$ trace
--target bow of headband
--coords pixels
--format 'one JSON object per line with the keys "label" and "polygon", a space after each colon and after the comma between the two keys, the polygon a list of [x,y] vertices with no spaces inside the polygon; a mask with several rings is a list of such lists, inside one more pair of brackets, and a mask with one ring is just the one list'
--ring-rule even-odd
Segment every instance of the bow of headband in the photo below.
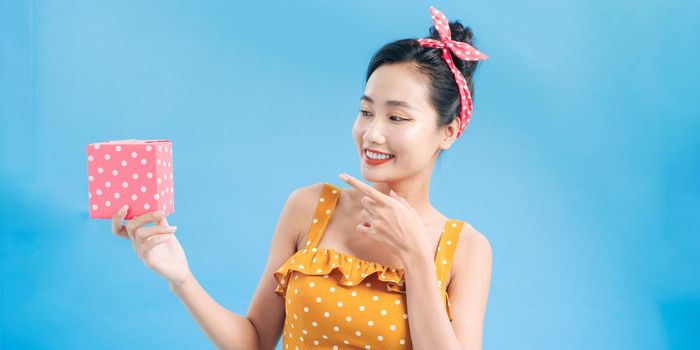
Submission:
{"label": "bow of headband", "polygon": [[448,65],[453,74],[459,90],[461,100],[459,117],[460,121],[460,128],[456,137],[459,138],[469,121],[472,111],[472,98],[465,79],[452,60],[450,50],[456,56],[463,60],[477,61],[478,60],[485,60],[489,57],[484,54],[465,42],[455,41],[451,39],[451,33],[448,20],[442,12],[431,6],[430,11],[434,26],[439,34],[441,40],[426,38],[416,40],[423,46],[442,49],[442,56]]}

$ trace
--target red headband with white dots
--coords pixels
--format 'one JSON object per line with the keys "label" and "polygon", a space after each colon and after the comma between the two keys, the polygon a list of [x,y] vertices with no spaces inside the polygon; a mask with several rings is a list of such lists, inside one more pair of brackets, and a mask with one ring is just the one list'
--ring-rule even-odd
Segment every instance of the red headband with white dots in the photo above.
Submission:
{"label": "red headband with white dots", "polygon": [[461,106],[459,118],[461,122],[457,138],[461,136],[463,130],[468,123],[472,112],[472,98],[465,79],[453,62],[449,53],[450,50],[458,57],[463,60],[477,61],[478,60],[485,60],[489,57],[480,52],[470,45],[466,43],[452,40],[448,21],[443,13],[431,6],[430,11],[434,26],[438,32],[441,40],[436,40],[428,38],[418,39],[417,41],[423,46],[442,49],[442,56],[450,68],[454,76],[458,86],[461,99]]}

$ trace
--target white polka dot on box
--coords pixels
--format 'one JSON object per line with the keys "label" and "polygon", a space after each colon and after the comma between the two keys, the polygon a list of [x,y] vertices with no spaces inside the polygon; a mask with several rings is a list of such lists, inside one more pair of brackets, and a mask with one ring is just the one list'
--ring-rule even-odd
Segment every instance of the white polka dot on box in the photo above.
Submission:
{"label": "white polka dot on box", "polygon": [[130,205],[125,219],[129,219],[160,209],[167,215],[174,213],[174,188],[172,156],[172,142],[168,140],[144,140],[130,139],[99,142],[87,145],[88,190],[90,219],[111,219],[116,212],[124,205]]}

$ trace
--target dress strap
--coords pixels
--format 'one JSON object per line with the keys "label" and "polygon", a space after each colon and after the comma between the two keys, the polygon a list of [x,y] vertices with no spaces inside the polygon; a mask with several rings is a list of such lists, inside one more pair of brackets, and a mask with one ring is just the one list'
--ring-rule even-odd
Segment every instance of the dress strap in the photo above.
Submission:
{"label": "dress strap", "polygon": [[458,220],[448,219],[444,226],[438,246],[435,259],[435,265],[438,278],[438,286],[443,289],[445,289],[444,283],[449,276],[460,233],[465,222]]}
{"label": "dress strap", "polygon": [[340,196],[341,189],[328,183],[324,183],[322,191],[317,203],[314,216],[311,225],[307,234],[307,240],[305,243],[305,247],[309,249],[316,247],[320,241],[323,233],[331,217],[336,204]]}

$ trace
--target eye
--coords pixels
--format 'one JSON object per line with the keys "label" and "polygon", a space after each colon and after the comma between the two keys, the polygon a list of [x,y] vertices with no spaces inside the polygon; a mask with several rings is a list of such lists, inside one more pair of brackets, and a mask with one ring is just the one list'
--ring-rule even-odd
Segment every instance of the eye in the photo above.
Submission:
{"label": "eye", "polygon": [[[398,122],[404,121],[409,119],[402,118],[395,115],[391,115],[390,117],[391,120]],[[371,116],[369,111],[360,109],[360,112],[363,117],[369,117]],[[396,118],[395,119],[391,119],[392,118]]]}

